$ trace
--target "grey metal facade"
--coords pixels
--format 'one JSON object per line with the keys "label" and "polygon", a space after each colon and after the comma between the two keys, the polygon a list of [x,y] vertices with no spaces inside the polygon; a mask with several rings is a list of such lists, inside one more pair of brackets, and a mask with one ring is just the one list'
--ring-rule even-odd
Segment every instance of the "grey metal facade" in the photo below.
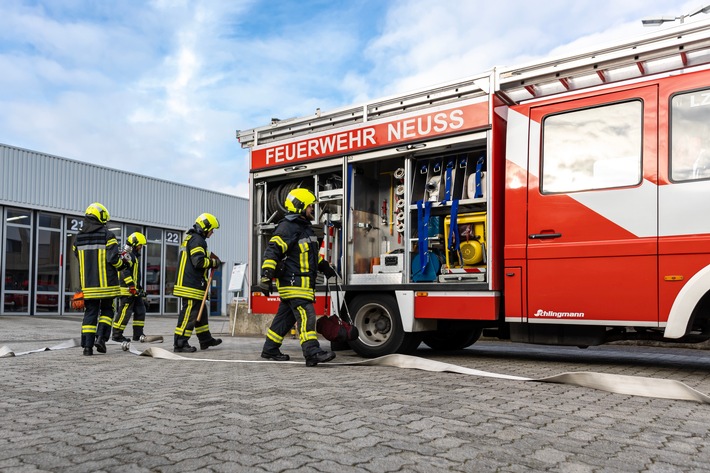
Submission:
{"label": "grey metal facade", "polygon": [[86,207],[93,202],[102,202],[110,212],[112,222],[120,222],[132,226],[154,227],[183,232],[192,226],[197,216],[204,212],[212,213],[219,219],[220,227],[208,242],[210,248],[225,262],[222,278],[221,313],[225,313],[230,294],[227,290],[233,264],[247,262],[248,218],[248,199],[175,183],[129,172],[77,161],[43,153],[0,144],[0,206],[48,212],[65,216],[83,216]]}

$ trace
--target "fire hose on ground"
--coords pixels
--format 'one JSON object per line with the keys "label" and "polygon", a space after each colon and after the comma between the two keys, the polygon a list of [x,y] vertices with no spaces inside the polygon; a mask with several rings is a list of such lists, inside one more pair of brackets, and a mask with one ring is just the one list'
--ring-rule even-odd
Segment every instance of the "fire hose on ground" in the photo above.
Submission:
{"label": "fire hose on ground", "polygon": [[[488,372],[409,355],[393,354],[376,358],[352,362],[323,364],[329,369],[335,369],[346,366],[374,366],[413,369],[432,372],[443,372],[524,382],[537,382],[563,384],[584,387],[620,394],[666,399],[692,401],[710,404],[710,397],[677,380],[592,372],[567,372],[543,378],[531,378]],[[182,356],[161,348],[153,346],[138,351],[132,344],[126,344],[123,348],[133,354],[139,356],[178,361],[237,363],[276,363],[268,360],[247,360],[192,358]],[[10,358],[40,352],[60,350],[79,346],[78,339],[71,339],[51,347],[47,347],[16,353],[6,346],[0,347],[0,358]],[[286,361],[277,364],[291,367],[304,366],[302,362]]]}

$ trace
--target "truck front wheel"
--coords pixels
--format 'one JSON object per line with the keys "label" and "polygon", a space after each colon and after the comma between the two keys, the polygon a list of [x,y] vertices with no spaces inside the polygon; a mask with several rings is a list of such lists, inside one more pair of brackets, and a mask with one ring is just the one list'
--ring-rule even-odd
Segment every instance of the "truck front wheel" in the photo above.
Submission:
{"label": "truck front wheel", "polygon": [[396,353],[407,354],[413,352],[421,342],[421,336],[417,333],[406,333],[403,329],[400,315],[396,301],[392,296],[381,294],[356,296],[351,303],[350,311],[353,321],[359,332],[359,339],[349,343],[353,350],[361,356],[371,358]]}

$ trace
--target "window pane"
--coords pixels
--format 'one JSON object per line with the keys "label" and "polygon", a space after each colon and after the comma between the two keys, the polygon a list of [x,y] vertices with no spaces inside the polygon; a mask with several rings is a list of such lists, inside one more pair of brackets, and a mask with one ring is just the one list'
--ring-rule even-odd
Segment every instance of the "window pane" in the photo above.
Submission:
{"label": "window pane", "polygon": [[689,93],[681,94],[674,96],[671,101],[671,160],[670,165],[672,181],[683,181],[710,178],[710,89],[706,89]]}
{"label": "window pane", "polygon": [[[5,263],[4,284],[5,293],[3,307],[5,312],[22,312],[27,313],[29,309],[29,288],[31,241],[30,228],[7,224],[6,229]],[[30,223],[29,216],[25,220]]]}
{"label": "window pane", "polygon": [[4,312],[28,312],[29,308],[29,298],[27,293],[21,294],[12,294],[6,293],[4,299]]}
{"label": "window pane", "polygon": [[24,210],[7,208],[7,214],[6,221],[9,223],[25,225],[31,225],[31,212]]}
{"label": "window pane", "polygon": [[166,245],[165,252],[166,252],[165,263],[165,271],[164,290],[165,295],[172,295],[175,282],[177,278],[178,257],[179,251],[179,247],[174,245]]}
{"label": "window pane", "polygon": [[119,244],[120,249],[123,245],[124,241],[123,239],[122,226],[121,224],[117,224],[113,222],[109,222],[107,226],[107,227],[115,236]]}
{"label": "window pane", "polygon": [[125,227],[126,238],[127,237],[136,232],[144,233],[142,232],[142,228],[141,226],[131,225],[127,224]]}
{"label": "window pane", "polygon": [[557,193],[635,185],[641,183],[642,117],[642,104],[638,101],[634,101],[575,111],[546,117],[543,126],[542,170],[541,192],[546,193]]}
{"label": "window pane", "polygon": [[147,303],[146,312],[149,313],[160,313],[160,297],[156,296],[151,296],[147,298]]}
{"label": "window pane", "polygon": [[153,228],[147,228],[146,231],[146,235],[147,241],[152,242],[150,241],[155,242],[162,243],[162,231],[161,229]]}
{"label": "window pane", "polygon": [[[66,234],[65,255],[64,262],[65,274],[64,278],[65,282],[65,293],[72,295],[77,291],[81,290],[80,275],[78,261],[73,251],[73,246],[76,236],[75,234]],[[66,305],[65,308],[70,310],[70,306]]]}
{"label": "window pane", "polygon": [[166,297],[165,300],[165,308],[164,313],[167,314],[177,314],[179,310],[178,307],[179,299],[174,297]]}
{"label": "window pane", "polygon": [[145,252],[146,258],[146,264],[145,283],[146,293],[150,295],[160,295],[161,282],[162,278],[161,273],[161,252],[162,248],[159,243],[149,243],[143,251],[148,250]]}
{"label": "window pane", "polygon": [[39,227],[52,228],[59,229],[61,226],[61,216],[52,214],[40,213],[39,216]]}
{"label": "window pane", "polygon": [[8,225],[6,228],[6,270],[5,274],[6,280],[6,289],[8,289],[8,278],[14,289],[23,290],[28,290],[29,284],[30,252],[31,243],[30,230],[26,228],[16,227]]}
{"label": "window pane", "polygon": [[[37,252],[36,293],[36,307],[37,311],[59,313],[59,301],[60,257],[62,240],[60,231],[38,230]],[[58,224],[62,221],[58,216],[54,221]],[[40,215],[40,223],[42,219],[42,215]]]}
{"label": "window pane", "polygon": [[40,230],[38,234],[37,259],[37,291],[58,291],[59,287],[59,271],[61,236],[59,232]]}

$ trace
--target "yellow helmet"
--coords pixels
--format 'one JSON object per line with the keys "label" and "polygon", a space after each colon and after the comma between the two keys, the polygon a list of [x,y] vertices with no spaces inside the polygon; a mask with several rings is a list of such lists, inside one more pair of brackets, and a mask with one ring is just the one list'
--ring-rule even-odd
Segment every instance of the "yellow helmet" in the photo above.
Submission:
{"label": "yellow helmet", "polygon": [[219,228],[219,223],[216,217],[209,213],[203,213],[196,218],[196,223],[204,233],[208,233],[209,231],[214,230]]}
{"label": "yellow helmet", "polygon": [[317,200],[313,193],[307,189],[303,188],[296,188],[289,192],[285,201],[285,207],[289,213],[303,213],[308,206],[317,202]]}
{"label": "yellow helmet", "polygon": [[97,202],[93,202],[86,210],[85,215],[88,217],[93,217],[103,224],[107,223],[109,221],[110,217],[109,213],[105,206]]}
{"label": "yellow helmet", "polygon": [[144,245],[148,242],[147,241],[146,237],[141,233],[139,232],[135,232],[130,235],[129,235],[127,239],[127,243],[134,248],[139,245]]}

